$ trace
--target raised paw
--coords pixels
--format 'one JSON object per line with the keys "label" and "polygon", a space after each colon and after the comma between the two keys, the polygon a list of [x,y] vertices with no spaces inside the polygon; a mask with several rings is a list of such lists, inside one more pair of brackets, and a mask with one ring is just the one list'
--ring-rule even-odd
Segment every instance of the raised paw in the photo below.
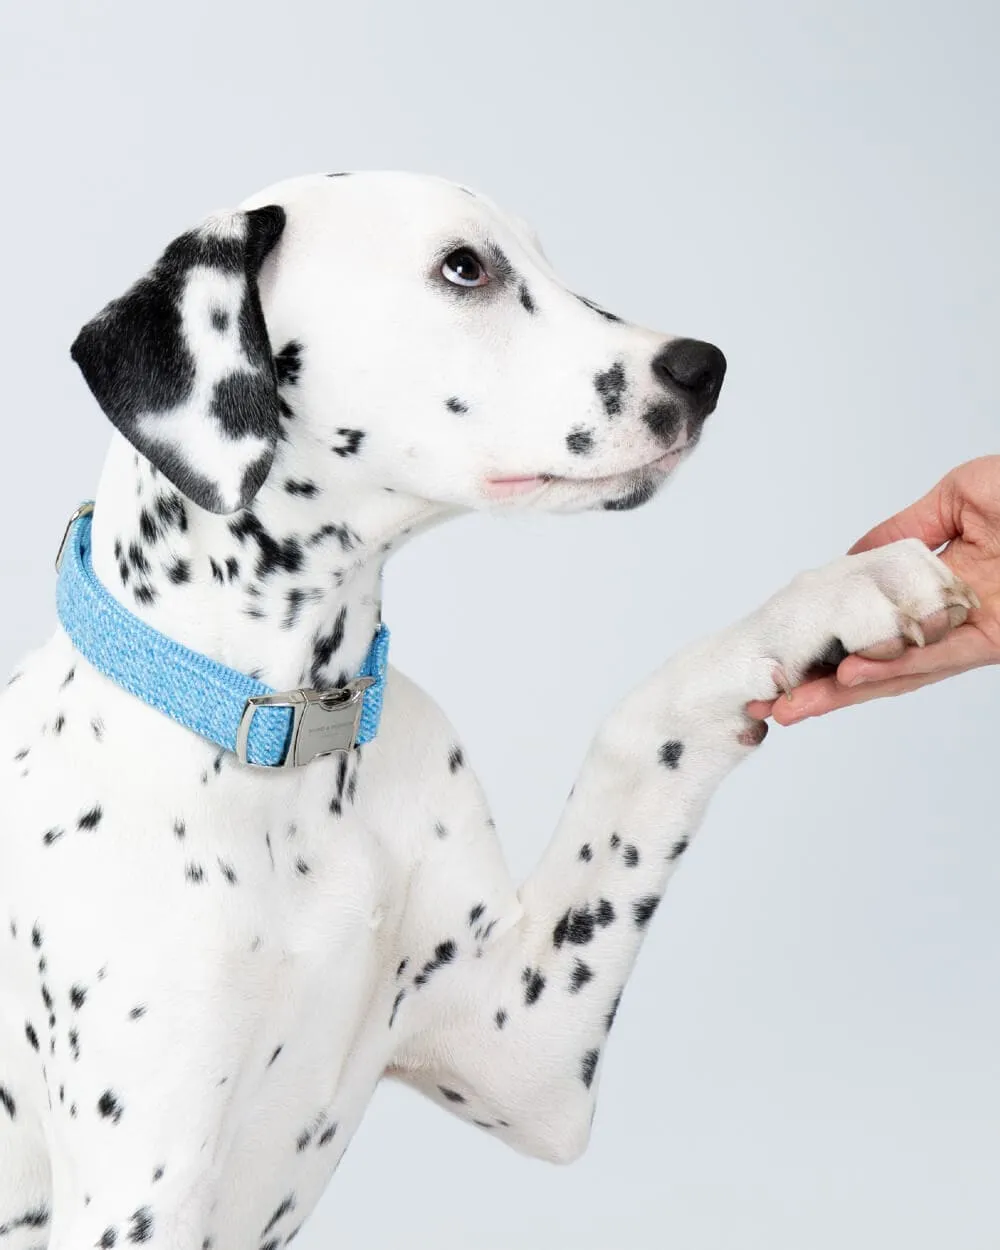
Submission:
{"label": "raised paw", "polygon": [[787,693],[818,667],[835,665],[850,653],[873,659],[894,659],[909,646],[922,646],[939,640],[962,623],[979,606],[976,594],[918,540],[908,539],[875,550],[839,559],[826,566],[800,575],[762,610],[762,649],[773,662],[770,674],[775,693]]}

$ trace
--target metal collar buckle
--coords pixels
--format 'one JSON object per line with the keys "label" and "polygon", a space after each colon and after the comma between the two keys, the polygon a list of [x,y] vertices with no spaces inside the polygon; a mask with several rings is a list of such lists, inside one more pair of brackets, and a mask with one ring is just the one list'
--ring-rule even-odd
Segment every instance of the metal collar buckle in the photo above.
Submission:
{"label": "metal collar buckle", "polygon": [[[302,766],[319,757],[339,752],[348,752],[355,746],[365,691],[376,682],[373,677],[363,676],[331,690],[296,689],[247,699],[237,731],[236,754],[241,762],[255,767],[282,768]],[[284,759],[277,764],[259,764],[248,759],[247,750],[251,724],[259,707],[288,707],[292,713],[291,735]]]}
{"label": "metal collar buckle", "polygon": [[66,547],[69,541],[74,524],[83,516],[93,514],[95,504],[89,501],[79,505],[68,520],[56,557],[55,564],[56,573],[59,572]]}

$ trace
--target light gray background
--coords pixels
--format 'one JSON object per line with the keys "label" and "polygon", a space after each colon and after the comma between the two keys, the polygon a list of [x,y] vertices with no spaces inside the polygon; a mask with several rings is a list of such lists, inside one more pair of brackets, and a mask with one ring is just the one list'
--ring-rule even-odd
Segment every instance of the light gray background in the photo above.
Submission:
{"label": "light gray background", "polygon": [[[10,3],[0,17],[4,141],[2,359],[4,383],[0,667],[47,634],[53,622],[51,559],[66,513],[94,488],[108,433],[66,354],[78,325],[133,279],[179,230],[273,179],[308,170],[397,167],[439,172],[478,186],[536,223],[554,262],[574,287],[638,321],[719,341],[730,358],[730,380],[698,454],[663,498],[637,514],[514,522],[469,518],[422,539],[394,562],[387,583],[396,661],[441,698],[487,784],[513,869],[525,873],[548,836],[594,725],[622,691],[684,641],[731,621],[803,567],[836,555],[872,523],[925,490],[954,462],[998,448],[998,7],[969,0],[552,4],[175,3]],[[300,1246],[381,1247],[768,1250],[979,1250],[1000,1245],[1000,923],[997,824],[998,670],[773,736],[725,787],[658,916],[610,1044],[591,1151],[569,1170],[522,1159],[398,1088],[383,1089]]]}

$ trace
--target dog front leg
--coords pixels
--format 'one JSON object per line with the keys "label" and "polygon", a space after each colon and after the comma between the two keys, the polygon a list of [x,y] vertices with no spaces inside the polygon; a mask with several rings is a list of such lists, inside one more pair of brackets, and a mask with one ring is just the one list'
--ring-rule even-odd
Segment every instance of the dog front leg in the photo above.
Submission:
{"label": "dog front leg", "polygon": [[572,1160],[588,1140],[604,1042],[648,925],[718,783],[762,738],[762,726],[745,715],[748,700],[774,698],[780,686],[796,682],[818,657],[868,648],[887,639],[913,636],[915,619],[939,634],[963,618],[971,601],[966,589],[920,543],[904,542],[803,575],[743,623],[682,653],[627,699],[599,731],[550,847],[520,892],[520,920],[494,938],[475,932],[478,916],[469,915],[474,940],[455,948],[423,998],[415,996],[408,1031],[394,1061],[394,1071],[447,1108],[500,1136],[520,1150],[555,1160]]}

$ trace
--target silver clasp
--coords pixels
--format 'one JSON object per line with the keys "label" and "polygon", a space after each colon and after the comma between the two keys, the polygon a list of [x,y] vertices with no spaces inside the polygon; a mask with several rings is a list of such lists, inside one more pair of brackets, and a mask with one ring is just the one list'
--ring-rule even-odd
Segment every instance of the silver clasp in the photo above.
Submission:
{"label": "silver clasp", "polygon": [[55,567],[57,574],[60,569],[62,560],[73,528],[77,520],[84,516],[92,514],[95,506],[93,501],[87,501],[78,506],[69,519],[59,546],[55,562]]}
{"label": "silver clasp", "polygon": [[[364,676],[353,679],[344,686],[325,691],[299,689],[262,696],[250,697],[246,702],[237,731],[236,754],[241,762],[255,767],[284,768],[302,766],[317,758],[339,752],[348,752],[355,746],[365,691],[376,682],[373,677]],[[276,765],[257,764],[247,758],[247,750],[251,725],[258,707],[288,707],[293,712],[290,740],[284,759]]]}

